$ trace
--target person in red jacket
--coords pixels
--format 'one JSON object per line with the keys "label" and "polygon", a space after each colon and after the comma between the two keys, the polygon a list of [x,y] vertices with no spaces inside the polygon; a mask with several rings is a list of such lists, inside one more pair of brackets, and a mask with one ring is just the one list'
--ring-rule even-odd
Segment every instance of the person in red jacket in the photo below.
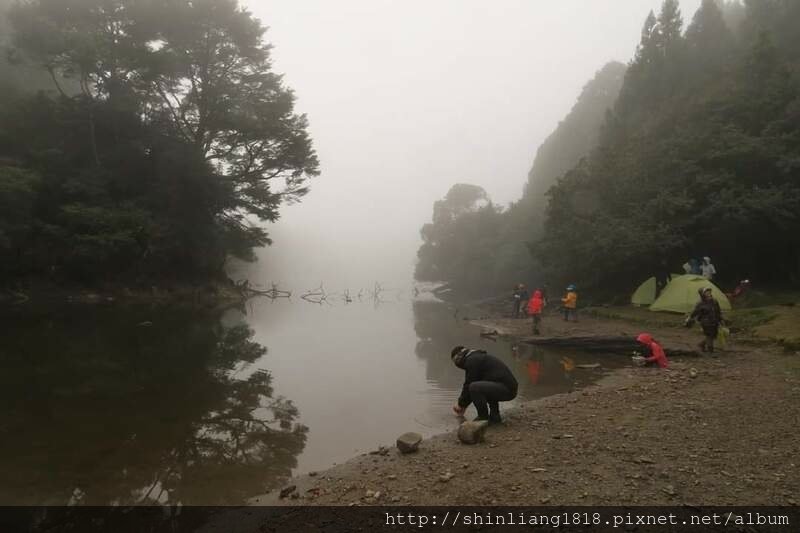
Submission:
{"label": "person in red jacket", "polygon": [[544,301],[541,290],[537,289],[528,302],[527,309],[528,316],[532,316],[533,320],[533,332],[536,336],[540,334],[539,328],[541,320],[541,316],[544,304]]}
{"label": "person in red jacket", "polygon": [[661,368],[668,368],[668,360],[664,351],[660,344],[657,343],[649,333],[641,333],[636,340],[648,350],[650,355],[644,358],[645,364],[654,364]]}

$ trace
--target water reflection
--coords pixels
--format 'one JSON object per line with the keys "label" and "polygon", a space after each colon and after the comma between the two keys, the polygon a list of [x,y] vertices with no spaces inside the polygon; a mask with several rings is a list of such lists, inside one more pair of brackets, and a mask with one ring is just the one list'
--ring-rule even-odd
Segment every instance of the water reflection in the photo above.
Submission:
{"label": "water reflection", "polygon": [[[519,399],[531,399],[570,391],[583,382],[589,382],[598,377],[598,373],[576,372],[576,361],[596,362],[595,358],[586,354],[575,354],[537,348],[523,343],[518,343],[505,339],[486,338],[479,335],[479,330],[466,322],[452,309],[448,310],[442,302],[418,301],[413,303],[414,317],[414,328],[418,338],[415,350],[417,357],[426,362],[426,377],[437,389],[458,391],[463,381],[463,372],[454,372],[449,355],[453,346],[462,344],[473,348],[482,349],[504,360],[514,373],[520,384]],[[609,358],[604,363],[606,367],[619,366],[619,362]]]}
{"label": "water reflection", "polygon": [[220,313],[140,307],[75,307],[0,316],[7,331],[0,350],[0,504],[240,504],[281,485],[292,474],[318,470],[394,441],[401,432],[418,431],[426,435],[455,429],[458,421],[450,409],[460,390],[465,374],[451,363],[449,352],[456,343],[484,349],[505,360],[520,382],[519,399],[529,399],[572,390],[579,382],[588,383],[602,373],[577,367],[582,362],[596,362],[595,356],[534,350],[530,345],[480,338],[480,330],[438,301],[388,302],[376,308],[370,298],[361,302],[355,301],[316,306],[305,301],[254,299],[243,309]]}
{"label": "water reflection", "polygon": [[307,428],[297,422],[299,412],[290,400],[273,394],[271,372],[250,365],[263,357],[267,349],[252,340],[253,332],[245,323],[226,324],[220,313],[199,313],[176,309],[156,311],[146,308],[107,309],[79,307],[41,314],[16,312],[2,318],[9,332],[0,347],[0,471],[4,472],[0,495],[1,504],[128,504],[132,503],[235,504],[271,489],[288,477],[306,443]]}

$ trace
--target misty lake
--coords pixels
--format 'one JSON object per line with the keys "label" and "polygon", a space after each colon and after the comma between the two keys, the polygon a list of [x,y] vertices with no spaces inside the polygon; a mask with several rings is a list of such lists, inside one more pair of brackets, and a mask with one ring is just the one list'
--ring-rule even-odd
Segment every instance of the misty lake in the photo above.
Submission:
{"label": "misty lake", "polygon": [[479,330],[455,314],[452,305],[398,291],[378,303],[369,297],[318,305],[299,300],[256,298],[241,308],[219,312],[118,305],[64,305],[44,310],[24,308],[3,311],[5,335],[0,350],[0,502],[5,505],[82,504],[239,504],[281,485],[290,476],[324,468],[392,442],[402,432],[417,431],[427,436],[457,427],[451,408],[463,382],[463,372],[451,364],[448,351],[457,343],[482,348],[504,359],[518,377],[521,401],[567,391],[598,378],[601,372],[572,369],[575,363],[593,361],[590,355],[541,351],[479,338]]}

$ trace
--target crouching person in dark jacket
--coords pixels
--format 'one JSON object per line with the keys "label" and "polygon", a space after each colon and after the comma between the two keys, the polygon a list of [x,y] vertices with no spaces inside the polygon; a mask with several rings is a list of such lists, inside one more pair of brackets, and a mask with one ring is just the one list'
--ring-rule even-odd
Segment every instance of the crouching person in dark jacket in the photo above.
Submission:
{"label": "crouching person in dark jacket", "polygon": [[451,358],[455,365],[466,372],[464,385],[457,403],[453,408],[454,412],[459,415],[463,414],[470,403],[474,404],[478,414],[476,420],[488,420],[492,425],[502,421],[499,409],[499,402],[512,400],[517,396],[518,383],[511,371],[501,360],[481,350],[471,350],[462,346],[456,346],[451,352]]}

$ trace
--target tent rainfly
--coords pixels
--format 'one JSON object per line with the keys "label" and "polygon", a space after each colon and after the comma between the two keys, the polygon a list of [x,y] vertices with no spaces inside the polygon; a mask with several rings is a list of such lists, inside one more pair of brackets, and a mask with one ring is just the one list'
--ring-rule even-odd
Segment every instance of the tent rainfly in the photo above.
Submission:
{"label": "tent rainfly", "polygon": [[656,282],[655,277],[651,277],[640,284],[631,297],[631,304],[639,306],[648,306],[654,303],[656,299]]}
{"label": "tent rainfly", "polygon": [[690,313],[699,301],[699,288],[711,287],[713,296],[719,303],[722,310],[731,310],[731,305],[726,295],[715,285],[707,279],[701,276],[689,274],[676,277],[666,286],[659,297],[650,307],[650,311],[662,311],[680,313]]}

